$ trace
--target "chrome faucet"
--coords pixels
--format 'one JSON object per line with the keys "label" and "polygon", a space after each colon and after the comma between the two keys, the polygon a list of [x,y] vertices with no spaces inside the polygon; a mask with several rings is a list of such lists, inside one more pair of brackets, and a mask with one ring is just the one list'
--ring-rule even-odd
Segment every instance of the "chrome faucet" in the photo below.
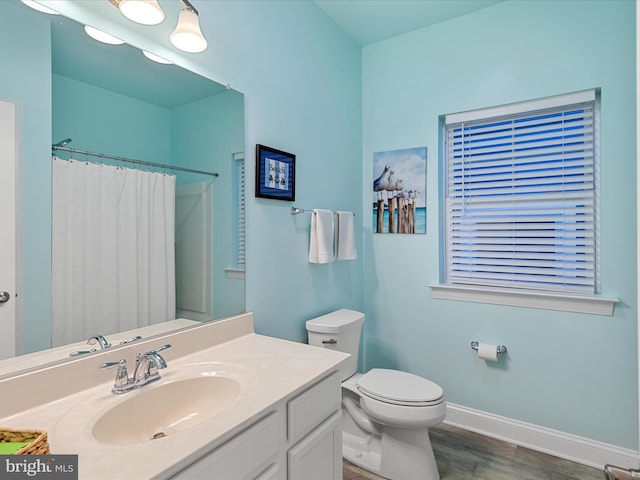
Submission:
{"label": "chrome faucet", "polygon": [[136,367],[133,376],[133,380],[138,386],[142,386],[159,379],[160,377],[158,370],[166,368],[167,364],[163,357],[158,352],[171,347],[171,345],[167,344],[155,350],[150,351],[143,354],[138,353],[136,356]]}
{"label": "chrome faucet", "polygon": [[[100,350],[110,348],[111,344],[107,341],[105,337],[101,335],[96,335],[91,337],[87,340],[87,344],[90,345],[99,344]],[[85,350],[70,352],[69,356],[73,357],[98,351],[95,347],[90,350]]]}
{"label": "chrome faucet", "polygon": [[123,394],[135,389],[140,388],[147,384],[160,379],[158,370],[166,368],[167,364],[164,359],[158,352],[171,347],[170,343],[161,347],[142,354],[137,352],[136,357],[136,365],[133,376],[129,378],[125,359],[114,362],[107,362],[99,365],[99,368],[103,368],[118,367],[112,391],[115,394]]}
{"label": "chrome faucet", "polygon": [[100,347],[100,349],[104,349],[112,347],[111,346],[111,344],[107,341],[105,337],[101,335],[97,335],[90,337],[87,342],[87,344],[92,345],[97,343]]}

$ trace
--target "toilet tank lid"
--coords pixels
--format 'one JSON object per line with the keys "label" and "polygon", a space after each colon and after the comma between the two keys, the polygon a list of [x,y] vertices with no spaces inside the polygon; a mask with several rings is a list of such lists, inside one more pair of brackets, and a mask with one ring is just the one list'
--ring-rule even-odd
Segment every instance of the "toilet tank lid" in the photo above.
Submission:
{"label": "toilet tank lid", "polygon": [[342,309],[311,319],[306,322],[306,329],[311,332],[322,333],[340,333],[360,326],[364,320],[364,314],[353,310],[345,309]]}

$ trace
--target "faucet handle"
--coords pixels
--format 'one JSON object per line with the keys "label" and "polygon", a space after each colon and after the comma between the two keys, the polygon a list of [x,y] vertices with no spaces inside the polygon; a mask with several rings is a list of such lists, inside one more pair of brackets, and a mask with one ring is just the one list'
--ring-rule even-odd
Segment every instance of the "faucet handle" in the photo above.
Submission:
{"label": "faucet handle", "polygon": [[111,362],[106,362],[99,365],[100,370],[101,369],[114,367],[118,367],[113,387],[111,392],[118,394],[124,392],[124,388],[130,383],[125,359],[120,359],[122,360]]}
{"label": "faucet handle", "polygon": [[156,349],[151,351],[150,353],[157,353],[163,350],[165,350],[172,347],[172,345],[170,344],[165,344],[165,345],[160,347]]}
{"label": "faucet handle", "polygon": [[134,372],[132,381],[141,386],[142,386],[152,381],[158,380],[160,377],[158,370],[166,368],[167,364],[163,357],[158,352],[171,347],[170,343],[156,349],[142,353],[138,352],[136,355],[136,366]]}
{"label": "faucet handle", "polygon": [[167,367],[167,364],[165,360],[159,353],[160,351],[165,350],[171,347],[171,344],[167,344],[158,348],[145,353],[142,357],[146,357],[149,361],[149,373],[152,375],[157,372],[157,369],[163,369]]}
{"label": "faucet handle", "polygon": [[116,361],[106,362],[99,365],[100,369],[113,367],[121,365],[126,366],[126,360],[124,359],[120,359],[122,360]]}
{"label": "faucet handle", "polygon": [[97,351],[94,347],[93,349],[89,350],[74,351],[69,354],[70,357],[74,357],[86,354],[93,353]]}
{"label": "faucet handle", "polygon": [[138,362],[144,358],[151,359],[155,363],[160,363],[161,368],[166,368],[166,363],[163,358],[159,353],[160,352],[167,349],[173,346],[170,344],[165,344],[165,345],[141,354],[139,353],[135,356]]}
{"label": "faucet handle", "polygon": [[130,339],[121,341],[120,344],[120,345],[124,345],[138,340],[142,339],[142,337],[138,335]]}

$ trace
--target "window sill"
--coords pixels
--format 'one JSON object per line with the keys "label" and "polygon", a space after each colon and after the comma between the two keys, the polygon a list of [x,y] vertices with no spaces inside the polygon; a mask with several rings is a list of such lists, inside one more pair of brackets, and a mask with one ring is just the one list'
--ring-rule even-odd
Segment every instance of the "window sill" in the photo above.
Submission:
{"label": "window sill", "polygon": [[226,268],[225,271],[227,278],[236,279],[245,279],[245,271],[244,269],[236,268]]}
{"label": "window sill", "polygon": [[613,298],[607,298],[595,296],[564,295],[541,292],[523,291],[515,291],[507,289],[456,285],[438,284],[429,286],[432,291],[432,298],[473,302],[543,309],[612,316],[615,304],[620,300]]}

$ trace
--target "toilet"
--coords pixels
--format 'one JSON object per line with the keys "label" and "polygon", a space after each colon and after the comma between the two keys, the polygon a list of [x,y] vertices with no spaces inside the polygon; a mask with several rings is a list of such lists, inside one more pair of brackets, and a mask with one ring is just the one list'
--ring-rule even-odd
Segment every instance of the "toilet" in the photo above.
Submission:
{"label": "toilet", "polygon": [[364,314],[353,310],[343,309],[306,321],[308,344],[352,354],[341,367],[342,389],[342,412],[343,458],[352,463],[379,476],[394,480],[439,480],[439,475],[429,436],[428,429],[442,422],[446,414],[446,405],[442,388],[436,384],[422,377],[402,371],[376,368],[362,374],[357,372],[359,346]]}

